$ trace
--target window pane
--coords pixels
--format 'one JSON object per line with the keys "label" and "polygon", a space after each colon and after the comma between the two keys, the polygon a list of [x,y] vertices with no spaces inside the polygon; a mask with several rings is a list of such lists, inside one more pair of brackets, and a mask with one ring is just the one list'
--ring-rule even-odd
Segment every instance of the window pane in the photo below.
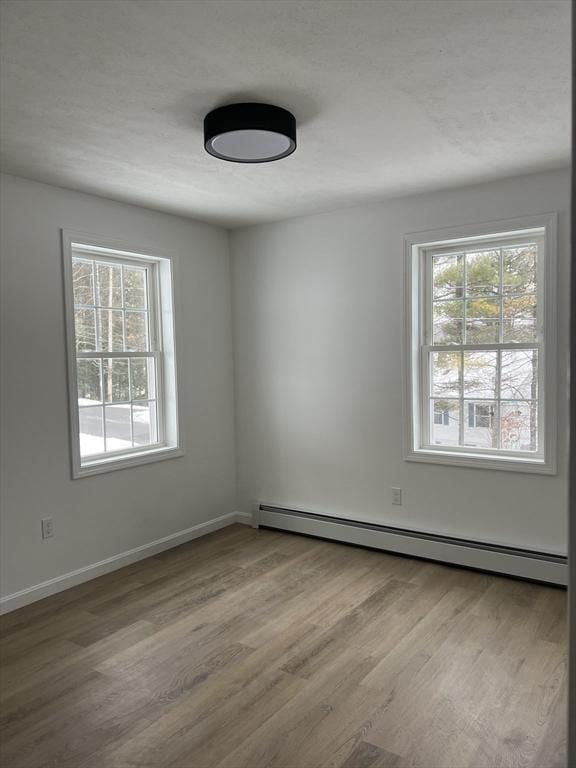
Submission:
{"label": "window pane", "polygon": [[147,305],[146,298],[146,270],[137,268],[124,267],[123,279],[124,283],[124,305],[125,307],[146,309]]}
{"label": "window pane", "polygon": [[76,309],[74,314],[75,316],[75,328],[76,350],[82,352],[96,351],[95,314],[95,310],[91,309]]}
{"label": "window pane", "polygon": [[503,350],[501,366],[501,397],[508,399],[536,399],[537,395],[538,369],[538,350]]}
{"label": "window pane", "polygon": [[506,402],[501,404],[501,448],[508,450],[537,451],[537,403],[513,402]]}
{"label": "window pane", "polygon": [[466,296],[489,296],[499,294],[500,274],[500,259],[498,250],[488,250],[466,254]]}
{"label": "window pane", "polygon": [[433,295],[435,299],[448,298],[457,298],[463,296],[463,254],[451,254],[449,255],[441,255],[433,257]]}
{"label": "window pane", "polygon": [[120,266],[101,264],[96,264],[97,290],[98,305],[106,307],[122,307],[122,289],[121,276],[122,270]]}
{"label": "window pane", "polygon": [[463,301],[442,301],[433,303],[433,342],[438,344],[463,343],[463,317],[464,305]]}
{"label": "window pane", "polygon": [[104,389],[106,402],[122,401],[126,401],[130,400],[129,374],[129,367],[128,359],[124,358],[104,359]]}
{"label": "window pane", "polygon": [[433,343],[438,344],[459,344],[463,342],[463,320],[453,320],[440,323],[435,323],[433,329]]}
{"label": "window pane", "polygon": [[132,399],[139,400],[152,398],[156,396],[155,389],[155,361],[151,358],[130,358],[131,374]]}
{"label": "window pane", "polygon": [[436,352],[431,353],[432,385],[432,395],[443,397],[460,397],[460,378],[461,356],[461,352]]}
{"label": "window pane", "polygon": [[102,402],[101,387],[101,361],[98,359],[91,359],[81,358],[77,360],[77,378],[78,400],[79,405],[89,405]]}
{"label": "window pane", "polygon": [[496,402],[491,402],[481,401],[477,402],[466,400],[464,404],[464,446],[491,448],[489,447],[498,448],[498,441],[496,411]]}
{"label": "window pane", "polygon": [[157,431],[156,401],[146,403],[133,404],[132,410],[133,426],[134,445],[144,445],[158,442]]}
{"label": "window pane", "polygon": [[105,448],[104,444],[102,414],[102,407],[98,406],[91,406],[79,408],[79,423],[80,453],[82,457],[97,454],[104,453]]}
{"label": "window pane", "polygon": [[459,441],[460,408],[460,404],[458,400],[439,399],[431,400],[431,409],[432,413],[431,424],[431,443],[438,445],[457,446]]}
{"label": "window pane", "polygon": [[464,352],[464,392],[466,397],[489,398],[493,398],[497,396],[496,388],[497,352],[493,351],[484,351],[480,352]]}
{"label": "window pane", "polygon": [[483,319],[498,320],[500,311],[500,299],[484,298],[482,299],[472,299],[467,301],[466,306],[466,310],[467,318],[478,319]]}
{"label": "window pane", "polygon": [[72,260],[73,281],[73,286],[74,300],[75,304],[94,304],[94,292],[93,277],[92,262],[75,259]]}
{"label": "window pane", "polygon": [[131,311],[126,313],[126,347],[127,351],[148,351],[147,328],[147,313],[143,312],[135,312]]}
{"label": "window pane", "polygon": [[105,406],[106,429],[106,452],[126,449],[132,448],[131,432],[131,408],[130,404],[125,404],[121,405],[109,405]]}
{"label": "window pane", "polygon": [[468,300],[466,304],[466,311],[467,315],[466,324],[466,343],[494,343],[499,341],[500,310],[500,299],[484,298]]}
{"label": "window pane", "polygon": [[528,295],[504,299],[503,307],[504,325],[503,330],[504,342],[527,342],[536,340],[536,301],[535,296]]}
{"label": "window pane", "polygon": [[466,341],[470,344],[486,344],[497,343],[499,338],[499,322],[490,320],[469,320],[466,324]]}
{"label": "window pane", "polygon": [[124,351],[123,316],[122,310],[105,310],[97,310],[98,314],[98,325],[99,351],[108,351],[119,352]]}
{"label": "window pane", "polygon": [[534,243],[529,245],[503,249],[503,289],[504,293],[534,293],[536,289],[536,267],[537,247]]}

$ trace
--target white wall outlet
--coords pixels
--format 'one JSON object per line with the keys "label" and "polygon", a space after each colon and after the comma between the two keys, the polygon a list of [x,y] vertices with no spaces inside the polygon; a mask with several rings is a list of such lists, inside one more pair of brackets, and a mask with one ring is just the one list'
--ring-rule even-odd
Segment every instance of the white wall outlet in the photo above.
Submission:
{"label": "white wall outlet", "polygon": [[54,522],[52,518],[45,518],[41,520],[42,538],[45,539],[50,538],[54,536]]}
{"label": "white wall outlet", "polygon": [[402,505],[402,489],[397,487],[391,487],[392,501],[392,505]]}

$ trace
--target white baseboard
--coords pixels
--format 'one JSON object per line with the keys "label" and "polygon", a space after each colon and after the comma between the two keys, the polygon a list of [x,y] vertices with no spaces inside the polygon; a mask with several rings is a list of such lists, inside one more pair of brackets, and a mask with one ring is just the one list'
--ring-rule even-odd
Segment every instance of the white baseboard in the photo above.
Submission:
{"label": "white baseboard", "polygon": [[118,554],[106,559],[80,568],[0,598],[0,614],[7,613],[44,598],[156,554],[235,523],[251,524],[252,516],[246,513],[232,512],[135,548]]}

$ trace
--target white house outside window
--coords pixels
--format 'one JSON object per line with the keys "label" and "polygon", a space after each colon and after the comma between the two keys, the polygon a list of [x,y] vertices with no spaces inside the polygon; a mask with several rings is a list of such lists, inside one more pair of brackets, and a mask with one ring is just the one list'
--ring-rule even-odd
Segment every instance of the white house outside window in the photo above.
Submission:
{"label": "white house outside window", "polygon": [[95,245],[92,240],[64,233],[64,255],[71,405],[73,473],[78,476],[182,454],[178,433],[175,354],[172,259],[111,248],[102,243]]}
{"label": "white house outside window", "polygon": [[486,225],[453,233],[426,233],[406,239],[407,277],[407,338],[406,342],[407,388],[408,459],[536,471],[554,471],[554,287],[555,218],[551,216],[533,217],[520,228],[502,229],[502,225]]}

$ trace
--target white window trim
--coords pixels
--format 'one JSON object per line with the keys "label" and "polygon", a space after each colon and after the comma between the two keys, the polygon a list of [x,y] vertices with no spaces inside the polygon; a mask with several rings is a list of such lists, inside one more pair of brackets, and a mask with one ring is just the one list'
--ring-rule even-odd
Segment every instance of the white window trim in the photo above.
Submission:
{"label": "white window trim", "polygon": [[[557,284],[557,213],[547,213],[512,219],[409,234],[404,239],[404,358],[403,362],[404,380],[404,459],[410,461],[476,468],[547,474],[556,474],[557,418],[556,410],[557,388],[557,306],[556,302]],[[539,276],[543,283],[544,311],[541,319],[544,329],[542,348],[543,354],[539,363],[544,383],[544,395],[540,407],[544,436],[543,454],[534,458],[511,454],[495,454],[488,449],[469,451],[460,447],[434,448],[421,446],[422,398],[423,384],[422,380],[421,347],[423,316],[427,306],[427,295],[422,272],[422,250],[453,240],[455,244],[468,240],[491,239],[511,233],[527,233],[536,229],[544,229],[544,259]]]}
{"label": "white window trim", "polygon": [[[182,427],[182,405],[178,383],[177,349],[179,334],[177,324],[179,314],[178,285],[178,255],[155,247],[131,244],[105,236],[95,235],[62,228],[62,247],[68,384],[69,424],[71,452],[71,472],[74,479],[183,456],[185,452],[184,439]],[[139,449],[131,449],[121,454],[104,455],[82,461],[80,454],[79,431],[79,412],[77,398],[76,360],[72,266],[73,253],[80,246],[88,253],[97,254],[105,259],[106,251],[110,251],[112,255],[156,264],[159,274],[156,302],[161,314],[157,313],[158,320],[161,325],[164,343],[163,355],[164,367],[159,373],[160,388],[158,402],[162,396],[164,407],[158,407],[164,419],[163,429],[164,439],[162,443]]]}

